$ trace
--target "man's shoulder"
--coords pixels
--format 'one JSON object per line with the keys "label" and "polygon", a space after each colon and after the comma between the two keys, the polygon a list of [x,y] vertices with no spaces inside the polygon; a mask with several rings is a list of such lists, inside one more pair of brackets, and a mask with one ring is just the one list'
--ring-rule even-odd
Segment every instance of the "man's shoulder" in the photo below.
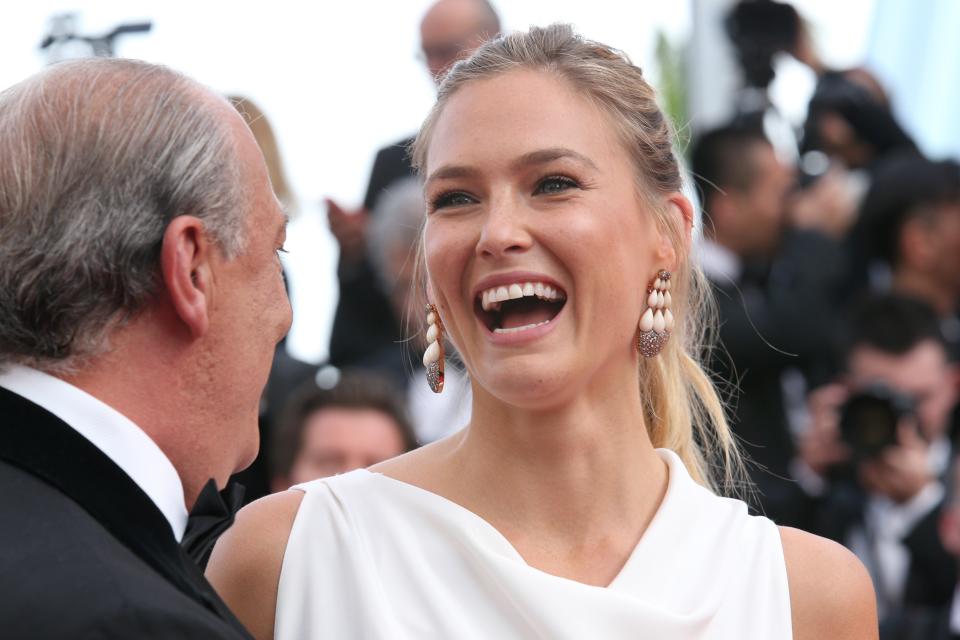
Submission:
{"label": "man's shoulder", "polygon": [[0,460],[0,511],[4,516],[0,531],[0,593],[4,594],[0,614],[0,627],[12,637],[123,637],[123,632],[151,638],[149,631],[167,630],[167,637],[231,637],[228,629],[196,603],[176,589],[115,538],[78,504],[37,476]]}

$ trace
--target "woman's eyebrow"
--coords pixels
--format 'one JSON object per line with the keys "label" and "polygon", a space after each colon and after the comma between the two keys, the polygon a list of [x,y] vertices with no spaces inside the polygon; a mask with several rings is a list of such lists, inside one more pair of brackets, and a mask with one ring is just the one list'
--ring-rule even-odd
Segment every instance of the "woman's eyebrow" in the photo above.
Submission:
{"label": "woman's eyebrow", "polygon": [[[519,169],[551,162],[560,159],[570,159],[579,162],[596,171],[600,170],[590,158],[572,149],[561,147],[556,147],[533,151],[522,155],[511,163],[512,169]],[[425,182],[425,186],[437,180],[462,178],[469,177],[478,173],[477,169],[466,165],[444,165],[432,173]]]}
{"label": "woman's eyebrow", "polygon": [[432,173],[426,180],[424,184],[425,186],[437,180],[450,179],[469,177],[479,172],[476,169],[465,165],[444,165]]}
{"label": "woman's eyebrow", "polygon": [[519,157],[513,164],[514,168],[521,168],[529,166],[548,163],[555,160],[567,158],[577,161],[585,165],[594,170],[599,170],[595,163],[588,157],[578,152],[568,148],[560,147],[554,147],[535,151],[527,153]]}

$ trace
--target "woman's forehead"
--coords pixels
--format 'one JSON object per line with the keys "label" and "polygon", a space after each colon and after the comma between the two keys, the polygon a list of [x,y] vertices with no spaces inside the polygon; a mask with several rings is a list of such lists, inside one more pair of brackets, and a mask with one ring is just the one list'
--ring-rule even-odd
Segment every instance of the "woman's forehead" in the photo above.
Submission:
{"label": "woman's forehead", "polygon": [[611,154],[623,153],[614,129],[607,116],[568,81],[552,73],[527,69],[519,69],[489,78],[469,82],[448,98],[437,120],[428,149],[427,177],[443,165],[503,161],[543,149],[568,148],[602,165]]}

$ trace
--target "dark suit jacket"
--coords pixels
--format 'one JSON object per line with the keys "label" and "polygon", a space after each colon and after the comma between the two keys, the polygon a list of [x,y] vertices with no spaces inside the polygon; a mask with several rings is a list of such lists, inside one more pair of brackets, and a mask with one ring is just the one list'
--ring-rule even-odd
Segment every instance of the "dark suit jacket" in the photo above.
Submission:
{"label": "dark suit jacket", "polygon": [[[401,325],[366,255],[358,263],[338,265],[339,299],[333,323],[330,347],[330,363],[341,368],[357,368],[376,371],[404,380],[406,372],[398,358],[383,357],[384,352],[391,354],[400,352],[397,342],[402,338]],[[372,215],[383,192],[398,181],[415,174],[406,151],[414,138],[408,138],[380,150],[376,155],[364,202],[365,207]]]}
{"label": "dark suit jacket", "polygon": [[710,367],[718,378],[738,389],[730,404],[731,427],[747,455],[755,464],[750,466],[751,476],[760,494],[752,505],[779,524],[807,528],[807,509],[803,492],[790,477],[790,464],[795,456],[795,448],[789,428],[781,380],[785,369],[798,369],[811,387],[826,377],[833,336],[840,315],[837,310],[842,259],[839,246],[812,232],[790,232],[784,236],[779,253],[771,263],[746,263],[739,281],[711,281],[716,296],[719,324],[718,334],[720,347],[711,354]]}
{"label": "dark suit jacket", "polygon": [[18,395],[0,388],[0,619],[0,637],[11,640],[122,638],[235,639],[250,637],[181,550],[166,519],[142,490],[107,456],[55,416]]}

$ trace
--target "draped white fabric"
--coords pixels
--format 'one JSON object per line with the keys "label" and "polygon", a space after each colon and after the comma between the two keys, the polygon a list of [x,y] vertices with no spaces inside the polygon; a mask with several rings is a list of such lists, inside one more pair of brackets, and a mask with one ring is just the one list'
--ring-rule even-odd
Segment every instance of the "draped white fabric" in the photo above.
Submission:
{"label": "draped white fabric", "polygon": [[668,490],[658,512],[622,570],[608,587],[600,588],[553,576],[527,565],[507,539],[482,518],[445,498],[408,484],[362,470],[297,486],[306,492],[292,530],[282,568],[275,629],[277,640],[314,638],[435,639],[545,638],[554,639],[617,639],[622,638],[775,640],[792,638],[789,595],[781,541],[776,526],[767,519],[749,516],[742,501],[720,498],[695,483],[673,451],[658,450],[669,466]]}

